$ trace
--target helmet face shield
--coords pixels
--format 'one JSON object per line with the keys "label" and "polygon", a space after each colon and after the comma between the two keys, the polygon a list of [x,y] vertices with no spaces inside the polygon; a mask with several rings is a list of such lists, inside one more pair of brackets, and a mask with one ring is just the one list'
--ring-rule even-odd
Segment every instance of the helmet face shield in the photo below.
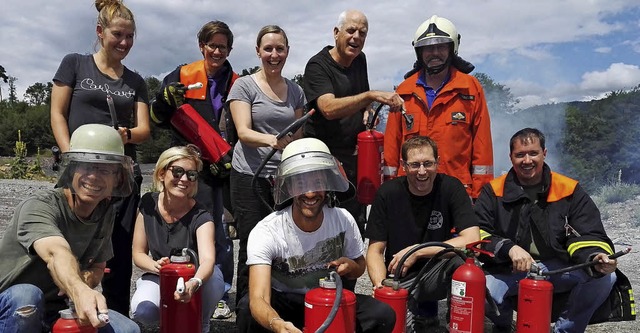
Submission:
{"label": "helmet face shield", "polygon": [[424,38],[420,40],[415,43],[414,48],[419,48],[423,46],[441,44],[450,43],[454,43],[453,39],[449,37],[435,36],[437,37]]}
{"label": "helmet face shield", "polygon": [[278,169],[275,181],[276,182],[274,198],[276,204],[280,204],[290,199],[308,192],[343,192],[349,190],[349,184],[344,175],[340,172],[339,163],[333,156],[327,153],[315,151],[313,152],[303,153],[292,156],[282,161]]}
{"label": "helmet face shield", "polygon": [[133,173],[133,162],[131,158],[126,156],[99,153],[77,152],[67,152],[62,155],[61,173],[58,180],[57,187],[68,188],[74,193],[77,192],[73,184],[76,174],[92,174],[106,183],[112,183],[112,188],[110,196],[121,197],[125,197],[131,194],[134,182]]}

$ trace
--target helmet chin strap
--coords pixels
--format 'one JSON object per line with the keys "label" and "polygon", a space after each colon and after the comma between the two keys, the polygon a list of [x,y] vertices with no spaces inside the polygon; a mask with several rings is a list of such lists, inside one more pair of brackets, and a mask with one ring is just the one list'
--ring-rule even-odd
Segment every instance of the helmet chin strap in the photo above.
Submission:
{"label": "helmet chin strap", "polygon": [[447,58],[447,59],[443,64],[435,66],[429,66],[425,65],[425,69],[427,73],[427,74],[432,75],[438,74],[451,65],[451,60],[452,58],[451,53]]}
{"label": "helmet chin strap", "polygon": [[326,194],[326,202],[329,208],[333,208],[337,206],[339,203],[339,202],[335,194],[335,192],[331,191]]}

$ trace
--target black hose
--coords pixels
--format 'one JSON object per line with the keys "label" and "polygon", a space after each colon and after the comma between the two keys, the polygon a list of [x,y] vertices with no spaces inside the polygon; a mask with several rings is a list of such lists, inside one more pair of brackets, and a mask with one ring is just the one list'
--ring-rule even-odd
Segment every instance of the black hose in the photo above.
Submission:
{"label": "black hose", "polygon": [[[551,271],[540,272],[539,275],[546,276],[561,274],[583,268],[594,266],[600,263],[596,261],[587,262],[564,268]],[[627,248],[627,249],[619,251],[607,257],[610,259],[615,259],[629,253],[631,250],[631,248]]]}
{"label": "black hose", "polygon": [[188,248],[184,248],[182,249],[183,255],[188,255],[191,261],[195,266],[195,267],[196,272],[199,267],[199,259],[198,255],[195,251],[195,250]]}
{"label": "black hose", "polygon": [[[277,148],[273,148],[262,161],[259,167],[255,171],[251,182],[251,186],[254,193],[267,208],[271,211],[273,211],[273,209],[269,203],[262,197],[258,191],[257,182],[259,175],[266,165],[276,152]],[[282,131],[276,135],[276,139],[278,140],[282,138],[286,135],[295,133],[306,121],[315,111],[315,109],[311,109],[304,115],[289,125]]]}
{"label": "black hose", "polygon": [[381,109],[384,105],[383,103],[380,103],[376,108],[374,113],[372,117],[371,118],[367,120],[366,127],[367,130],[369,130],[373,128],[376,120]]}
{"label": "black hose", "polygon": [[341,278],[336,271],[332,271],[328,274],[335,280],[336,286],[336,293],[333,305],[331,309],[329,314],[323,323],[314,333],[322,333],[326,331],[326,330],[333,321],[339,309],[342,298],[343,289],[342,282]]}
{"label": "black hose", "polygon": [[418,245],[414,247],[405,253],[398,262],[396,269],[394,273],[394,279],[399,280],[401,271],[405,261],[409,258],[408,257],[417,251],[426,247],[435,246],[443,247],[446,249],[454,247],[448,243],[440,242],[427,242]]}

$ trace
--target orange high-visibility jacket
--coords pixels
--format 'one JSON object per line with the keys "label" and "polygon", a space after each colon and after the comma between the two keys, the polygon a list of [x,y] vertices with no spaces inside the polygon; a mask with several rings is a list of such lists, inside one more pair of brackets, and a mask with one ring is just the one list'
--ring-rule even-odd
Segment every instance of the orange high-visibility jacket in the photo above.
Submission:
{"label": "orange high-visibility jacket", "polygon": [[436,97],[431,108],[427,108],[427,97],[423,86],[416,84],[421,71],[415,73],[400,84],[396,91],[404,100],[407,114],[414,119],[412,128],[408,129],[404,118],[400,112],[389,113],[384,140],[384,177],[394,177],[406,174],[400,164],[402,143],[413,136],[422,135],[431,137],[438,145],[439,162],[438,172],[459,178],[472,198],[477,198],[483,185],[493,179],[493,153],[489,114],[482,86],[476,78],[451,67],[450,79],[442,88]]}

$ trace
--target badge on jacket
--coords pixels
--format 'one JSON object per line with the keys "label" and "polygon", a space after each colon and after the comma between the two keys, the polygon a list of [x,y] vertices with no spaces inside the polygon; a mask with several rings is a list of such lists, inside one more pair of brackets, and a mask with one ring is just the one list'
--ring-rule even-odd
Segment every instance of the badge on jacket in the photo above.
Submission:
{"label": "badge on jacket", "polygon": [[451,117],[453,119],[451,119],[453,123],[460,122],[466,122],[467,120],[466,113],[458,111],[459,112],[452,112]]}

